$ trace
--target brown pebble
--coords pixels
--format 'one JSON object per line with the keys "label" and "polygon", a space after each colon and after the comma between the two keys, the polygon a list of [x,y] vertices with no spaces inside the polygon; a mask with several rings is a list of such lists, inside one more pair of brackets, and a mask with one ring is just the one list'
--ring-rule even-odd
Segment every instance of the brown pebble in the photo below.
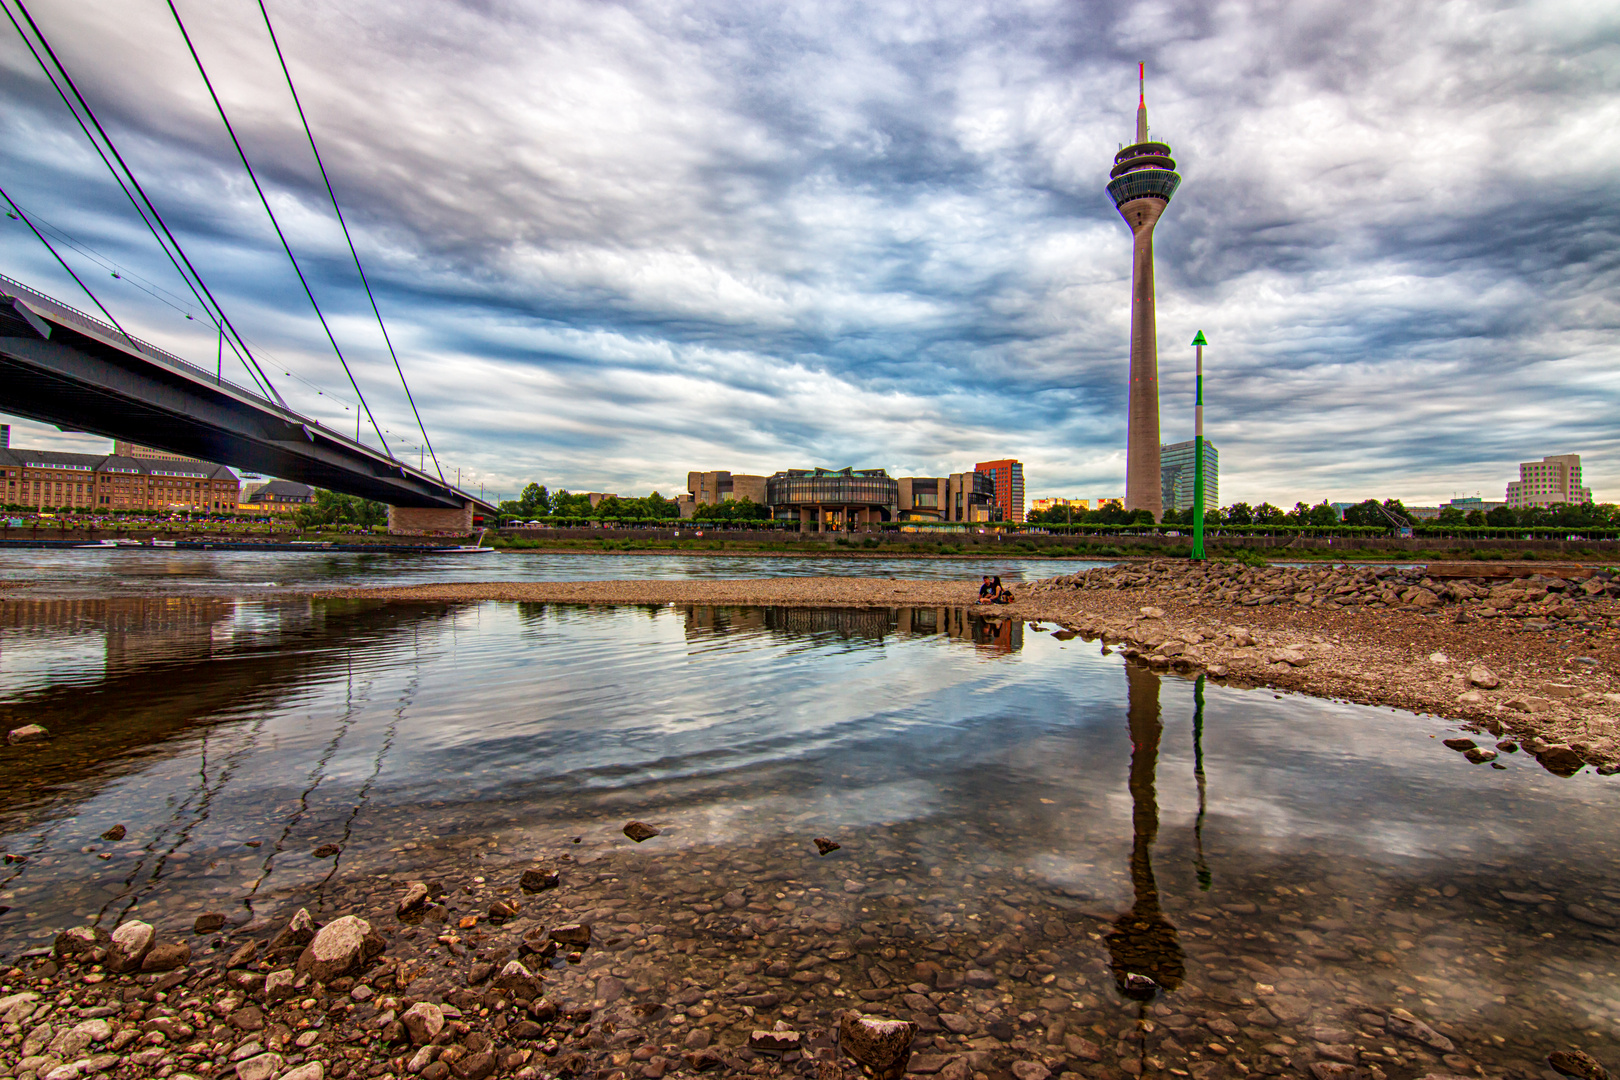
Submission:
{"label": "brown pebble", "polygon": [[833,851],[841,849],[841,845],[828,838],[818,837],[813,839],[820,855],[824,856]]}

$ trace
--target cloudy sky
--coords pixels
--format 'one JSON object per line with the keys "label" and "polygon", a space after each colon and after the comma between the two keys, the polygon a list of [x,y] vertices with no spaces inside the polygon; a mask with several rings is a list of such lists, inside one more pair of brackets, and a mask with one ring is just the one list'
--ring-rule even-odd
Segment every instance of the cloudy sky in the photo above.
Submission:
{"label": "cloudy sky", "polygon": [[[1132,135],[1137,61],[1146,61],[1153,135],[1172,143],[1184,180],[1156,235],[1164,441],[1192,436],[1191,334],[1209,335],[1207,430],[1222,452],[1222,502],[1399,496],[1412,503],[1502,490],[1519,461],[1576,451],[1600,502],[1620,499],[1620,6],[1571,2],[1112,2],[855,3],[265,0],[440,459],[505,496],[530,479],[576,490],[677,491],[690,468],[759,472],[821,464],[934,475],[1005,455],[1024,460],[1030,495],[1099,496],[1123,491],[1129,236],[1103,191],[1113,152]],[[23,0],[289,402],[330,424],[353,423],[349,388],[224,132],[164,0]],[[217,345],[197,309],[8,22],[0,22],[0,185],[61,238],[60,250],[133,332],[206,364]],[[419,454],[409,411],[345,248],[254,0],[175,0],[369,400],[402,457]],[[0,218],[1,271],[84,308],[91,305],[20,223]],[[106,441],[22,423],[13,443],[99,450]]]}

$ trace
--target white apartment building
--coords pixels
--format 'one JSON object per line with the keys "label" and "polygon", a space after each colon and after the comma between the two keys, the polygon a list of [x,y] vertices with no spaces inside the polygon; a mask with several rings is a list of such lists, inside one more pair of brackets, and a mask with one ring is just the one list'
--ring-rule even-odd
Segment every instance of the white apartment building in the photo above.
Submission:
{"label": "white apartment building", "polygon": [[1581,504],[1592,501],[1591,490],[1582,486],[1582,472],[1579,454],[1547,456],[1540,462],[1523,463],[1519,466],[1520,479],[1507,485],[1505,502],[1514,509],[1562,504]]}

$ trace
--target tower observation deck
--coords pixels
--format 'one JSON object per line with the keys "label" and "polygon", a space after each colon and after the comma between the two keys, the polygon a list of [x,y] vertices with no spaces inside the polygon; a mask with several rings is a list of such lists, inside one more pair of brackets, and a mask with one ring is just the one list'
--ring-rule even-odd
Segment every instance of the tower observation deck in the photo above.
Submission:
{"label": "tower observation deck", "polygon": [[[1106,190],[1133,235],[1132,316],[1127,448],[1126,510],[1148,509],[1157,521],[1162,515],[1155,297],[1152,240],[1155,226],[1181,182],[1169,144],[1150,140],[1145,102],[1145,86],[1140,86],[1135,142],[1116,153]],[[1139,78],[1145,83],[1144,72],[1139,68]]]}

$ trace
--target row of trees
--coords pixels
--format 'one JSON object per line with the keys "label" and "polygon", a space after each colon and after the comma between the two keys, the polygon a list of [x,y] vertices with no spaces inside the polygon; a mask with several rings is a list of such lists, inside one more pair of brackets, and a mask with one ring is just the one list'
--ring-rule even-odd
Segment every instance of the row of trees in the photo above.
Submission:
{"label": "row of trees", "polygon": [[587,493],[571,493],[564,488],[553,494],[543,485],[529,483],[517,499],[499,503],[500,516],[530,520],[542,520],[549,518],[593,519],[600,520],[673,519],[679,516],[678,504],[655,491],[643,498],[623,498],[616,495],[601,499],[594,508]]}
{"label": "row of trees", "polygon": [[297,508],[293,513],[293,520],[300,528],[308,529],[335,526],[353,526],[365,528],[387,525],[388,509],[384,503],[316,488],[313,502]]}
{"label": "row of trees", "polygon": [[[1205,526],[1336,526],[1393,527],[1391,517],[1417,525],[1426,524],[1412,516],[1400,499],[1387,499],[1383,503],[1370,499],[1344,509],[1343,519],[1326,500],[1312,506],[1299,501],[1288,511],[1266,502],[1254,506],[1241,502],[1205,512]],[[1446,507],[1433,523],[1441,526],[1555,528],[1620,528],[1620,505],[1586,503],[1516,509],[1504,506],[1485,512],[1475,510],[1465,513],[1460,508]],[[1151,515],[1145,510],[1129,512],[1111,504],[1097,510],[1057,507],[1029,514],[1027,521],[1032,524],[1151,524]],[[1192,526],[1193,510],[1164,512],[1163,524]]]}

